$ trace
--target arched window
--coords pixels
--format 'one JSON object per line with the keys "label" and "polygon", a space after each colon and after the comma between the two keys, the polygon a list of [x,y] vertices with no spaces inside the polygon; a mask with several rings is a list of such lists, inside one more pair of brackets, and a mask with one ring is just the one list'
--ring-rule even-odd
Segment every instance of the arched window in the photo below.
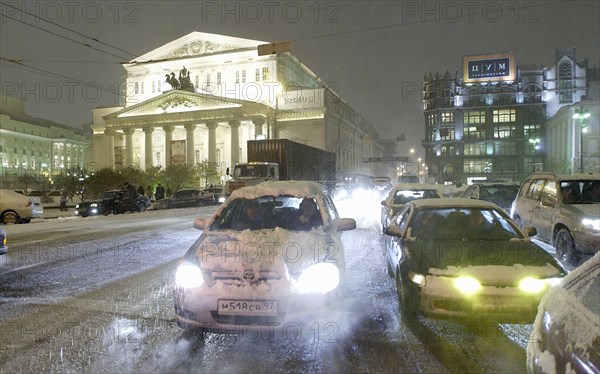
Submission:
{"label": "arched window", "polygon": [[158,166],[162,165],[161,158],[161,152],[159,151],[160,152],[156,152],[155,159],[155,165]]}
{"label": "arched window", "polygon": [[573,64],[569,61],[563,61],[559,66],[559,103],[571,103],[573,100]]}

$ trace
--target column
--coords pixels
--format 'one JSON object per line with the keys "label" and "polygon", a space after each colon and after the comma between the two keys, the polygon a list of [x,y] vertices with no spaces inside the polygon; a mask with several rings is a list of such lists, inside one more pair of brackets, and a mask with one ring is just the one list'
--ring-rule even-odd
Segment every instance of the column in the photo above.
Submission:
{"label": "column", "polygon": [[263,118],[255,118],[257,119],[253,119],[252,121],[255,127],[255,134],[254,139],[258,138],[257,137],[257,136],[262,135],[262,127],[265,121]]}
{"label": "column", "polygon": [[230,140],[231,148],[231,166],[233,166],[240,161],[239,148],[239,134],[240,120],[229,120],[229,124],[231,128],[231,142]]}
{"label": "column", "polygon": [[113,129],[107,129],[104,131],[106,138],[107,142],[106,143],[106,157],[107,167],[114,170],[115,166],[114,143],[114,137],[116,133],[117,132]]}
{"label": "column", "polygon": [[216,122],[207,122],[206,125],[209,131],[208,132],[209,137],[208,141],[209,145],[208,154],[208,161],[211,162],[216,162],[217,160],[216,143],[216,128],[218,127],[218,123]]}
{"label": "column", "polygon": [[125,162],[128,167],[133,165],[133,140],[132,136],[135,132],[135,129],[132,128],[123,129],[126,136],[125,147]]}
{"label": "column", "polygon": [[196,128],[196,124],[185,124],[186,134],[186,165],[193,165],[199,161],[195,159],[195,150],[194,131]]}
{"label": "column", "polygon": [[165,132],[165,167],[171,165],[171,150],[172,134],[174,129],[174,125],[166,125],[162,127]]}
{"label": "column", "polygon": [[144,170],[149,170],[153,165],[153,151],[152,136],[154,129],[153,127],[146,127],[143,129],[145,133],[145,163]]}

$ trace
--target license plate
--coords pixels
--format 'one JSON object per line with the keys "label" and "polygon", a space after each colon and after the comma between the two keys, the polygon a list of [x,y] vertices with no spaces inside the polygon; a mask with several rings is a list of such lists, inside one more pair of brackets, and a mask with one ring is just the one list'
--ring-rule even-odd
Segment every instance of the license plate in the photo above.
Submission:
{"label": "license plate", "polygon": [[234,315],[257,316],[276,316],[278,311],[277,301],[262,300],[241,300],[219,299],[218,302],[218,315]]}

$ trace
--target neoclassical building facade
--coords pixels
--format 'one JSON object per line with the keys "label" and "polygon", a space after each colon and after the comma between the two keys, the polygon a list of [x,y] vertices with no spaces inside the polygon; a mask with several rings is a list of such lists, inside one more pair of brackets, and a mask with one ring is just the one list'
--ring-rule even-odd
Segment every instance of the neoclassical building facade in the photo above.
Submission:
{"label": "neoclassical building facade", "polygon": [[224,175],[226,168],[246,160],[246,140],[265,138],[285,138],[335,153],[339,179],[352,174],[374,175],[365,159],[381,156],[383,151],[378,132],[327,84],[318,77],[289,52],[259,55],[256,49],[265,42],[197,32],[193,32],[123,65],[126,71],[125,102],[123,107],[99,108],[94,110],[93,131],[93,158],[98,166],[118,169],[127,165],[134,165],[144,169],[184,163],[191,165],[203,161],[215,162]]}
{"label": "neoclassical building facade", "polygon": [[28,115],[25,110],[25,103],[16,97],[1,95],[0,100],[0,185],[4,188],[21,188],[20,178],[27,176],[31,188],[51,188],[53,177],[76,170],[83,170],[89,162],[89,151],[91,147],[91,142],[82,130]]}

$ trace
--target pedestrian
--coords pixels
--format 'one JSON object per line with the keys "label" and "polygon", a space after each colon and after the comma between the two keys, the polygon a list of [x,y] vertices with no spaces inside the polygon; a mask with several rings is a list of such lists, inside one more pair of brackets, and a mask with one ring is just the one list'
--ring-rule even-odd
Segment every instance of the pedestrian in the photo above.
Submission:
{"label": "pedestrian", "polygon": [[158,184],[155,191],[155,197],[156,201],[160,201],[161,200],[165,197],[165,189],[160,182]]}
{"label": "pedestrian", "polygon": [[67,195],[64,191],[61,195],[60,200],[60,211],[66,211],[68,210],[66,205],[67,203]]}
{"label": "pedestrian", "polygon": [[146,194],[150,200],[152,200],[153,192],[152,193],[152,188],[151,186],[147,186],[146,189]]}

